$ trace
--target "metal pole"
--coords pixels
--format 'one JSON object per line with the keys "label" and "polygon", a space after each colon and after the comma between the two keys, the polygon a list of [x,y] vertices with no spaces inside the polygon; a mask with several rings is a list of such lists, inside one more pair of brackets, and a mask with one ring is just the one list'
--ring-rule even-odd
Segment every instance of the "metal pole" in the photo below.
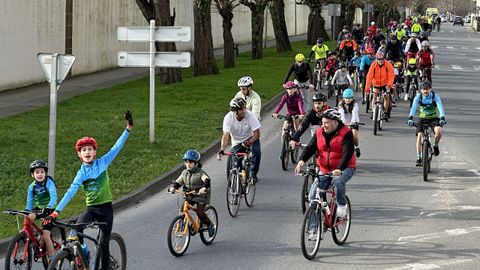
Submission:
{"label": "metal pole", "polygon": [[55,171],[55,149],[56,127],[56,119],[57,97],[57,67],[58,53],[53,53],[52,56],[51,74],[50,87],[50,105],[49,142],[48,161],[49,171],[49,175],[54,179]]}
{"label": "metal pole", "polygon": [[369,25],[370,27],[370,13],[367,9],[367,29],[368,27]]}
{"label": "metal pole", "polygon": [[149,139],[150,143],[154,143],[155,139],[155,20],[151,20],[150,23],[150,92],[149,111],[150,109],[149,116]]}
{"label": "metal pole", "polygon": [[333,30],[332,35],[332,40],[336,41],[337,40],[336,37],[336,19],[335,21],[336,16],[333,16],[333,21],[332,32]]}
{"label": "metal pole", "polygon": [[268,8],[265,8],[265,13],[264,18],[265,16],[264,24],[265,32],[264,47],[265,49],[267,46],[267,29],[268,29],[267,25],[268,19],[267,21]]}
{"label": "metal pole", "polygon": [[294,21],[295,35],[297,35],[297,5],[295,1],[294,6],[294,15],[295,19]]}

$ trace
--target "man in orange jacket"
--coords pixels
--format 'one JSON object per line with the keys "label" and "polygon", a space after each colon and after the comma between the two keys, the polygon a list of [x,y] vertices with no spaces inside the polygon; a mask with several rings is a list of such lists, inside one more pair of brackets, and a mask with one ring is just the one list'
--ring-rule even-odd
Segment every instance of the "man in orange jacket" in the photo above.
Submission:
{"label": "man in orange jacket", "polygon": [[391,107],[391,100],[390,89],[392,89],[394,82],[394,72],[393,65],[389,61],[385,61],[383,53],[380,52],[376,54],[376,59],[371,65],[367,75],[365,91],[368,95],[373,82],[374,95],[372,101],[372,109],[378,94],[387,93],[384,97],[384,105],[385,111],[388,117],[390,117]]}

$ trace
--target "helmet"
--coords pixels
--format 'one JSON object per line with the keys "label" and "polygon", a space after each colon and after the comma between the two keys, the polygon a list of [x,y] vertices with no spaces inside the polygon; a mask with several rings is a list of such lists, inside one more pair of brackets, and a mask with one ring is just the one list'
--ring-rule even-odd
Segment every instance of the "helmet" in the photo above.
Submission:
{"label": "helmet", "polygon": [[366,36],[362,39],[365,41],[369,41],[370,39],[370,37],[368,36]]}
{"label": "helmet", "polygon": [[394,67],[397,68],[403,67],[402,66],[402,62],[398,61],[394,63]]}
{"label": "helmet", "polygon": [[193,162],[198,163],[200,160],[200,153],[198,151],[194,150],[189,150],[184,153],[183,158],[184,162],[186,160],[195,161]]}
{"label": "helmet", "polygon": [[415,65],[416,63],[416,59],[415,58],[411,58],[408,60],[408,64],[411,65]]}
{"label": "helmet", "polygon": [[366,54],[371,54],[375,53],[374,49],[370,47],[371,48],[368,48],[365,50]]}
{"label": "helmet", "polygon": [[410,35],[410,37],[417,37],[417,33],[416,32],[412,32]]}
{"label": "helmet", "polygon": [[295,82],[291,81],[287,81],[284,85],[283,83],[283,87],[286,89],[297,88],[298,86]]}
{"label": "helmet", "polygon": [[425,80],[421,86],[421,89],[430,89],[431,87],[431,82],[427,80]]}
{"label": "helmet", "polygon": [[425,37],[426,34],[425,31],[420,31],[419,36],[420,37],[422,38]]}
{"label": "helmet", "polygon": [[239,87],[244,87],[253,85],[253,79],[249,76],[245,76],[243,77],[242,77],[238,80],[237,85]]}
{"label": "helmet", "polygon": [[246,102],[243,98],[239,97],[235,97],[237,98],[232,99],[229,104],[232,111],[233,110],[237,110],[242,109],[246,107]]}
{"label": "helmet", "polygon": [[33,173],[34,170],[38,168],[43,168],[47,173],[48,169],[47,163],[41,160],[34,160],[30,165],[29,167],[30,173]]}
{"label": "helmet", "polygon": [[323,42],[323,38],[318,38],[316,42],[318,44],[324,43]]}
{"label": "helmet", "polygon": [[393,40],[397,40],[397,35],[393,33],[390,34],[390,39]]}
{"label": "helmet", "polygon": [[429,42],[425,40],[421,43],[422,48],[424,46],[429,46]]}
{"label": "helmet", "polygon": [[345,35],[346,40],[347,38],[351,38],[351,34],[350,33],[348,33],[346,34]]}
{"label": "helmet", "polygon": [[371,23],[372,26],[376,24],[375,23],[373,20]]}
{"label": "helmet", "polygon": [[94,149],[97,149],[97,143],[95,139],[91,137],[84,137],[82,138],[77,140],[75,147],[75,148],[77,152],[80,151],[81,147],[89,145],[94,147]]}
{"label": "helmet", "polygon": [[348,88],[344,90],[343,93],[343,98],[345,99],[349,98],[353,98],[354,97],[354,93],[352,89],[350,88]]}
{"label": "helmet", "polygon": [[333,109],[329,109],[325,111],[324,112],[322,116],[324,118],[325,118],[333,120],[341,121],[341,115],[337,110]]}
{"label": "helmet", "polygon": [[300,53],[295,56],[295,61],[304,61],[305,57],[303,54]]}
{"label": "helmet", "polygon": [[345,62],[340,62],[339,64],[339,68],[343,68],[346,67],[346,66]]}
{"label": "helmet", "polygon": [[330,51],[328,54],[330,56],[335,55],[337,54],[333,51]]}
{"label": "helmet", "polygon": [[377,60],[383,60],[384,58],[384,54],[381,52],[377,52],[376,57]]}
{"label": "helmet", "polygon": [[315,94],[312,98],[313,102],[320,101],[326,102],[327,100],[327,96],[322,93],[319,93]]}

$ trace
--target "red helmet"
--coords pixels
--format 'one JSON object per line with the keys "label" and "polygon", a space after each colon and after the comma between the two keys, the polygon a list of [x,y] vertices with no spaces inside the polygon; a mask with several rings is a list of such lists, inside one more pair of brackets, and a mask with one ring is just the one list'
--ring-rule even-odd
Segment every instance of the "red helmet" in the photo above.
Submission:
{"label": "red helmet", "polygon": [[295,82],[291,81],[287,81],[284,85],[283,83],[283,87],[286,89],[297,88],[298,86]]}
{"label": "red helmet", "polygon": [[97,143],[95,139],[91,137],[84,137],[82,138],[77,140],[76,145],[75,143],[75,148],[77,152],[81,150],[79,149],[84,146],[89,145],[93,146],[95,150],[97,147]]}
{"label": "red helmet", "polygon": [[381,52],[377,52],[376,57],[377,60],[383,60],[384,58],[384,54]]}

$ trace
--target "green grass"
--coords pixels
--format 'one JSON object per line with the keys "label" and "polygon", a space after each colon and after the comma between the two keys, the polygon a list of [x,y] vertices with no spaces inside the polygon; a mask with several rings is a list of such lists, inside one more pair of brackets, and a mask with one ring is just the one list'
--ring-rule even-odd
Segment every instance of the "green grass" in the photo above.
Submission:
{"label": "green grass", "polygon": [[[117,199],[149,182],[179,163],[185,150],[190,149],[202,149],[221,136],[215,128],[220,127],[224,116],[228,111],[228,103],[238,90],[236,83],[239,77],[250,74],[254,80],[254,88],[265,103],[281,91],[281,83],[297,52],[308,53],[311,47],[303,42],[293,43],[294,51],[277,55],[274,48],[265,48],[263,60],[250,60],[250,53],[243,53],[236,60],[236,69],[223,69],[223,61],[217,61],[221,74],[198,77],[193,77],[191,68],[183,71],[183,83],[156,86],[156,106],[155,121],[156,141],[153,145],[149,143],[149,79],[145,78],[75,97],[58,104],[57,113],[56,156],[56,166],[55,179],[60,200],[73,179],[81,164],[74,150],[74,145],[77,139],[84,136],[96,137],[99,146],[97,155],[101,156],[112,146],[125,127],[123,112],[130,108],[133,112],[135,126],[123,149],[108,169],[113,197]],[[0,150],[0,210],[11,208],[16,209],[25,209],[26,189],[32,180],[28,172],[28,166],[33,159],[48,159],[48,139],[49,105],[41,108],[0,120]],[[59,218],[64,218],[82,212],[85,208],[83,192],[80,190],[75,197],[63,211]],[[17,228],[15,218],[0,213],[0,239],[13,235]]]}

